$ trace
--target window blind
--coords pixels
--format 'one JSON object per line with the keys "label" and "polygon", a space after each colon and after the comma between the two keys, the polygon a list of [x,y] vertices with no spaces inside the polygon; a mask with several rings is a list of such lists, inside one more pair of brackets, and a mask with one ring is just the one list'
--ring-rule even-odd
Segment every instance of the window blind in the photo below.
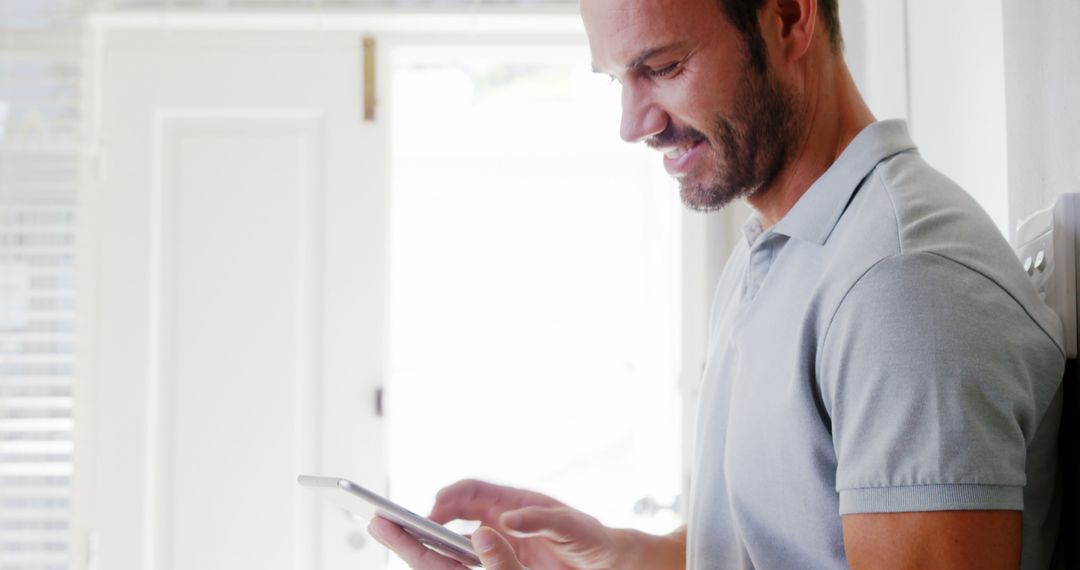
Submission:
{"label": "window blind", "polygon": [[74,210],[72,204],[21,202],[0,205],[0,325],[0,570],[39,570],[68,568],[70,479],[73,446],[72,387],[74,342],[73,335],[73,282]]}
{"label": "window blind", "polygon": [[67,570],[70,566],[70,511],[73,429],[75,202],[78,175],[81,6],[76,0],[0,0],[0,570]]}

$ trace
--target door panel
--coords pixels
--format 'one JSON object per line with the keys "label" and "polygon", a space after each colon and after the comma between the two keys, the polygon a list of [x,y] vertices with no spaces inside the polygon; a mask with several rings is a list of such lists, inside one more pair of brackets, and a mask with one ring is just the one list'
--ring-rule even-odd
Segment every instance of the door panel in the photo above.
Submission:
{"label": "door panel", "polygon": [[160,269],[163,292],[175,284],[174,294],[160,300],[164,326],[159,346],[173,353],[161,355],[158,392],[162,415],[152,453],[157,457],[160,504],[155,505],[163,525],[162,546],[173,550],[164,557],[175,568],[274,567],[281,564],[274,549],[250,548],[266,543],[292,546],[291,557],[298,566],[313,567],[304,535],[316,526],[305,503],[291,500],[297,489],[289,474],[313,467],[317,392],[320,381],[314,355],[318,349],[318,212],[312,206],[320,203],[318,138],[319,118],[167,116],[160,123],[164,176],[161,199],[164,236]]}
{"label": "door panel", "polygon": [[88,201],[98,223],[85,252],[94,258],[92,291],[94,359],[88,373],[93,391],[93,502],[88,531],[98,533],[98,566],[112,569],[375,568],[385,556],[362,540],[362,527],[335,509],[319,504],[294,482],[297,472],[340,474],[377,489],[384,485],[381,421],[373,414],[373,394],[382,374],[385,202],[374,150],[381,126],[361,120],[361,38],[350,33],[178,32],[113,31],[99,37],[101,132],[106,160],[100,191]]}

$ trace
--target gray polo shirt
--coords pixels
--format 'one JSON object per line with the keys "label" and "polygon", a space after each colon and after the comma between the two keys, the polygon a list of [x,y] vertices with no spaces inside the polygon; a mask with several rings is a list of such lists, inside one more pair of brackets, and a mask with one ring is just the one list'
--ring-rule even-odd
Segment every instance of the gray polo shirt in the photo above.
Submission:
{"label": "gray polo shirt", "polygon": [[863,130],[778,224],[765,231],[754,218],[745,226],[746,240],[732,255],[720,279],[710,326],[710,352],[701,390],[688,529],[688,567],[695,570],[745,568],[846,568],[841,514],[974,509],[1023,510],[1023,569],[1047,568],[1057,534],[1060,499],[1055,456],[1064,363],[1060,320],[1040,301],[1008,244],[972,198],[921,159],[902,121],[877,122]]}

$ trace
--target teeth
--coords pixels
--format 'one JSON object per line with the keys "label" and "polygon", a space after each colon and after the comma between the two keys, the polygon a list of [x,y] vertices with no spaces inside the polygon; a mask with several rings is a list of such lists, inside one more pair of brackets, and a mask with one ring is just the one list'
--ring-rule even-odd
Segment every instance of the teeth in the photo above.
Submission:
{"label": "teeth", "polygon": [[686,154],[688,149],[684,148],[676,148],[665,153],[665,156],[671,159],[676,159]]}

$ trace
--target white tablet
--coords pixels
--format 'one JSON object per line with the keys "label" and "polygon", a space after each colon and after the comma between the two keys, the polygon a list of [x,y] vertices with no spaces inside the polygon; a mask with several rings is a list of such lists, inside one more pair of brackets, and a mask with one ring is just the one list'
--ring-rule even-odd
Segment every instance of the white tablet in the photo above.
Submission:
{"label": "white tablet", "polygon": [[325,499],[342,508],[369,521],[375,516],[384,518],[396,524],[427,546],[468,566],[483,567],[474,551],[469,539],[438,524],[425,517],[416,514],[363,487],[343,478],[303,475],[299,475],[298,480],[300,484],[321,494]]}

